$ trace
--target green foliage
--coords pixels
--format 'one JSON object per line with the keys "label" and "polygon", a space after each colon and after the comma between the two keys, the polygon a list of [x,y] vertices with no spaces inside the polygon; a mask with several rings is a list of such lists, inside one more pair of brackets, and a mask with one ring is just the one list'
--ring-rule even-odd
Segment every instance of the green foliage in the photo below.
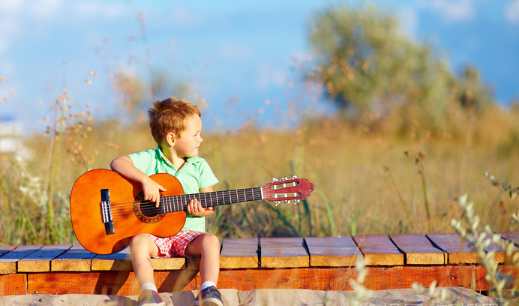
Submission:
{"label": "green foliage", "polygon": [[339,109],[353,115],[356,121],[362,120],[362,114],[377,114],[379,118],[383,119],[391,115],[409,119],[400,121],[393,128],[401,133],[408,130],[414,121],[420,123],[424,129],[434,132],[450,128],[451,122],[459,121],[464,115],[463,109],[482,110],[493,104],[490,89],[482,84],[477,70],[473,67],[466,67],[458,78],[449,71],[446,63],[436,55],[432,46],[415,42],[400,32],[398,20],[393,15],[378,12],[372,5],[355,10],[344,6],[330,8],[316,15],[309,27],[309,38],[317,63],[307,75],[308,79],[315,80],[326,87],[326,92],[333,100]]}

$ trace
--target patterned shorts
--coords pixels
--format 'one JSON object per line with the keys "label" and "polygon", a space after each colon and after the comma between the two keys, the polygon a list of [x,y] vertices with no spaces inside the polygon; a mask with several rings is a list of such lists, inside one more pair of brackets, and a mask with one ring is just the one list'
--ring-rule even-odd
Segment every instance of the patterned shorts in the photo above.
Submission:
{"label": "patterned shorts", "polygon": [[163,257],[167,258],[172,257],[190,257],[185,254],[186,247],[189,243],[199,236],[207,233],[202,231],[181,231],[174,235],[164,238],[155,236],[150,234],[145,234],[151,238],[158,248],[158,257]]}

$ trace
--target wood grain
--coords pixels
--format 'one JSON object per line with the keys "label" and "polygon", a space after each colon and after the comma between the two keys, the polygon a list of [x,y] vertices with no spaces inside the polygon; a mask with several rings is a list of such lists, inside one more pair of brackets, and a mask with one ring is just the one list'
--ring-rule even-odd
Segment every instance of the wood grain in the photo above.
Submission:
{"label": "wood grain", "polygon": [[[29,293],[56,294],[103,294],[127,296],[128,295],[138,295],[140,291],[134,272],[126,271],[103,271],[86,273],[80,272],[57,272],[29,273],[28,278],[27,285]],[[155,282],[158,288],[159,292],[168,292],[199,289],[200,281],[196,279],[196,274],[189,270],[176,270],[172,271],[155,271],[154,276]]]}
{"label": "wood grain", "polygon": [[431,265],[446,264],[446,254],[441,250],[435,247],[427,238],[424,234],[400,234],[398,235],[390,235],[390,238],[397,247],[399,249],[405,254],[405,264],[410,265]]}
{"label": "wood grain", "polygon": [[362,256],[362,254],[353,240],[349,235],[344,237],[308,237],[304,238],[310,257],[310,266],[315,267],[319,266],[324,267],[355,266],[358,256]]}
{"label": "wood grain", "polygon": [[28,245],[24,246],[20,246],[9,252],[0,257],[0,274],[11,274],[17,272],[17,262],[22,259],[28,256],[42,247],[44,245]]}
{"label": "wood grain", "polygon": [[51,260],[62,254],[67,250],[72,247],[72,244],[65,244],[61,245],[46,245],[22,259],[18,260],[18,272],[47,272],[51,270]]}
{"label": "wood grain", "polygon": [[226,239],[223,241],[222,248],[220,256],[220,268],[236,269],[243,268],[259,268],[259,239],[255,238],[250,238],[248,239]]}
{"label": "wood grain", "polygon": [[305,267],[309,267],[309,255],[303,243],[303,238],[297,237],[299,238],[260,238],[260,266],[264,268],[286,268]]}
{"label": "wood grain", "polygon": [[[350,284],[350,279],[356,279],[355,267],[341,267],[333,268],[317,267],[311,268],[249,269],[245,270],[220,270],[219,288],[230,288],[240,290],[267,289],[297,289],[320,290],[353,290]],[[412,288],[413,283],[419,283],[428,289],[434,280],[438,287],[454,287],[475,288],[479,291],[485,291],[489,289],[488,284],[484,280],[486,272],[483,266],[473,265],[463,265],[459,266],[445,265],[420,266],[413,265],[411,266],[396,266],[390,267],[372,266],[366,267],[367,273],[364,285],[371,290],[408,289]],[[504,273],[511,269],[504,269]],[[477,281],[474,285],[473,280]]]}
{"label": "wood grain", "polygon": [[91,270],[92,263],[92,259],[97,255],[88,251],[82,246],[79,244],[75,244],[68,250],[51,261],[51,271],[66,271],[87,272]]}
{"label": "wood grain", "polygon": [[27,273],[19,273],[17,274],[12,274],[0,275],[0,296],[13,295],[19,295],[28,294],[27,289]]}
{"label": "wood grain", "polygon": [[387,235],[366,235],[362,236],[352,236],[355,242],[363,254],[366,266],[377,266],[382,265],[387,266],[404,265],[404,256],[392,242]]}
{"label": "wood grain", "polygon": [[437,246],[448,254],[446,263],[451,264],[469,264],[478,263],[478,259],[476,250],[474,246],[470,244],[464,239],[455,233],[449,233],[443,234],[437,233],[439,234],[427,234],[426,236],[431,240],[433,244]]}
{"label": "wood grain", "polygon": [[[356,278],[355,267],[340,267],[332,268],[318,267],[308,268],[290,268],[266,269],[262,268],[248,269],[221,269],[219,277],[218,287],[222,289],[234,289],[243,291],[257,289],[296,289],[319,290],[352,290],[350,280]],[[438,287],[455,287],[474,288],[479,291],[485,291],[489,289],[488,284],[484,280],[486,271],[483,266],[473,265],[444,265],[422,266],[415,265],[411,266],[395,266],[391,267],[371,266],[366,268],[368,272],[364,284],[369,290],[380,290],[412,288],[413,283],[419,282],[427,288],[435,280]],[[137,295],[139,290],[134,273],[129,271],[105,271],[88,273],[66,272],[27,273],[27,293],[60,294],[88,294]],[[171,271],[154,271],[154,278],[160,292],[169,292],[200,289],[200,276],[193,270],[184,269]],[[473,275],[476,282],[473,286]]]}
{"label": "wood grain", "polygon": [[[98,255],[92,259],[92,271],[133,271],[130,254],[130,248],[128,247],[116,253],[105,255]],[[186,262],[186,258],[177,257],[172,258],[152,258],[151,260],[154,270],[174,270],[183,269]]]}

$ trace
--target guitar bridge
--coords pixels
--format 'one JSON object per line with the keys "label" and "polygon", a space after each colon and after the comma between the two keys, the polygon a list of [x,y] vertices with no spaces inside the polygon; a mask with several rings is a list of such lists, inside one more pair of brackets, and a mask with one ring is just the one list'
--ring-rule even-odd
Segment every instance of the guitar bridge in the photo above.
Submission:
{"label": "guitar bridge", "polygon": [[115,233],[112,213],[110,199],[109,190],[107,189],[101,189],[101,203],[100,203],[102,219],[103,222],[105,227],[105,231],[107,235],[111,235]]}

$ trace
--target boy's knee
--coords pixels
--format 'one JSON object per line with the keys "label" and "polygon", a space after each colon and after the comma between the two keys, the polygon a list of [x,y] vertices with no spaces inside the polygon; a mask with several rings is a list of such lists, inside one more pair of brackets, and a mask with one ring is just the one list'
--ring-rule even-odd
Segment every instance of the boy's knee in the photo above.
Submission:
{"label": "boy's knee", "polygon": [[218,237],[212,234],[204,234],[204,241],[203,245],[206,247],[217,249],[216,248],[220,249],[220,243]]}
{"label": "boy's knee", "polygon": [[141,246],[148,243],[148,239],[151,239],[145,234],[139,234],[131,238],[130,243],[130,247]]}

